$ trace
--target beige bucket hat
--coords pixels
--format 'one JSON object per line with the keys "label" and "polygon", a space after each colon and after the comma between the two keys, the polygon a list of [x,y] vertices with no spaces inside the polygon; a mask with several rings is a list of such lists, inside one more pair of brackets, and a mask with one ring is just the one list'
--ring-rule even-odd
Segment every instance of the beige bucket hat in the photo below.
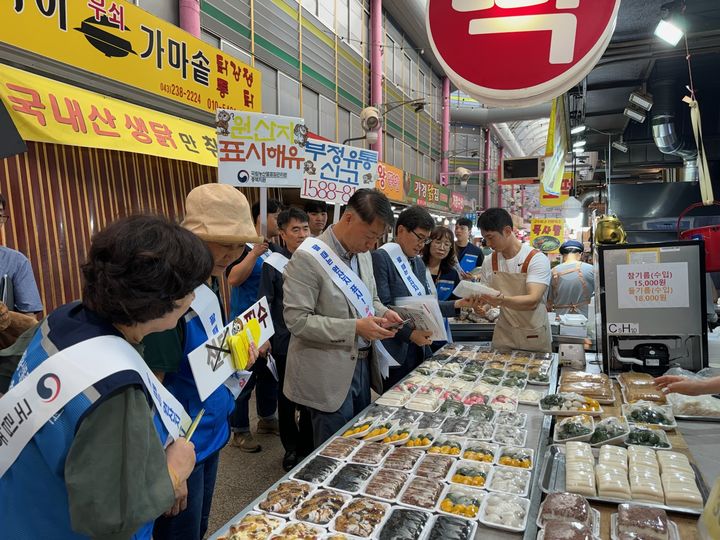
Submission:
{"label": "beige bucket hat", "polygon": [[258,236],[251,216],[250,206],[245,195],[231,185],[225,184],[211,183],[196,187],[186,197],[186,215],[181,225],[205,241],[227,244],[254,243],[263,242],[262,237]]}

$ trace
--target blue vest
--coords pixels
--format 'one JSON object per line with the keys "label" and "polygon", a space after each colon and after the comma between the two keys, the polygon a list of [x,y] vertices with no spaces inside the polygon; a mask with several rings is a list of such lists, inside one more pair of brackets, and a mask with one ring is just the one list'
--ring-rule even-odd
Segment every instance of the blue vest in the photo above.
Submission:
{"label": "blue vest", "polygon": [[264,259],[262,257],[258,257],[248,278],[239,286],[232,287],[231,292],[231,319],[233,319],[245,311],[257,302],[257,298],[261,280],[263,263]]}
{"label": "blue vest", "polygon": [[230,437],[229,418],[235,407],[234,397],[228,388],[222,385],[211,394],[203,403],[200,399],[187,355],[206,342],[208,338],[200,320],[191,309],[185,316],[185,337],[183,345],[184,356],[177,373],[167,373],[162,383],[180,402],[191,418],[195,418],[203,407],[205,412],[191,440],[195,444],[196,459],[198,464],[226,445]]}
{"label": "blue vest", "polygon": [[[132,371],[122,371],[109,376],[74,398],[38,431],[0,481],[0,537],[16,540],[36,540],[40,538],[51,538],[55,540],[72,540],[89,538],[73,532],[70,521],[69,505],[64,476],[65,462],[80,423],[88,412],[103,399],[132,384],[145,388],[139,373]],[[36,333],[12,378],[12,385],[16,384],[56,352],[86,340],[106,335],[122,335],[111,325],[77,302],[61,307],[48,316]],[[150,540],[153,522],[148,522],[132,538],[136,540]],[[148,396],[149,408],[153,403]]]}

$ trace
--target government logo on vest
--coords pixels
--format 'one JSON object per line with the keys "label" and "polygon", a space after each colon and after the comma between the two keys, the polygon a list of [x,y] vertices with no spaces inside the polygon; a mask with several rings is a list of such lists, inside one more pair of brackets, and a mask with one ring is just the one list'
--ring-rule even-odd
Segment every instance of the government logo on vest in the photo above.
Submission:
{"label": "government logo on vest", "polygon": [[[36,387],[37,392],[43,402],[50,403],[56,399],[60,392],[61,386],[61,382],[58,376],[52,373],[48,373],[39,380]],[[47,381],[51,381],[48,385]]]}

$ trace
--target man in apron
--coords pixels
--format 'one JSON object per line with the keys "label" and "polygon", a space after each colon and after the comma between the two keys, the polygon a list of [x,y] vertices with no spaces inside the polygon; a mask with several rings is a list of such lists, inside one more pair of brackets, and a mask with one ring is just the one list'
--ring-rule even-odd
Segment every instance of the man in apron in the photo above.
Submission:
{"label": "man in apron", "polygon": [[551,279],[550,262],[543,253],[520,241],[514,234],[512,218],[506,210],[499,208],[492,208],[487,210],[479,217],[478,224],[483,237],[495,252],[484,261],[481,272],[481,280],[500,292],[500,296],[484,296],[483,300],[494,307],[500,307],[501,315],[497,321],[492,343],[493,347],[499,349],[517,349],[544,352],[551,352],[551,335],[545,302],[545,298]]}
{"label": "man in apron", "polygon": [[576,240],[569,240],[562,244],[559,249],[564,261],[552,270],[552,275],[550,291],[548,298],[548,309],[560,315],[570,313],[575,314],[579,313],[588,318],[588,311],[591,298],[594,293],[594,270],[592,266],[580,260],[584,249],[583,244]]}

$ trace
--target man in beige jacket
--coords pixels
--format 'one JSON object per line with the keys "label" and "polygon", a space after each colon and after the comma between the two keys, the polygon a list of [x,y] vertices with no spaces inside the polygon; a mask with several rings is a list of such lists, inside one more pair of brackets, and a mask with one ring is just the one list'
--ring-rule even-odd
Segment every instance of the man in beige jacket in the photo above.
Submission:
{"label": "man in beige jacket", "polygon": [[[378,190],[360,189],[352,196],[341,219],[316,239],[308,238],[293,255],[284,272],[284,317],[291,334],[283,392],[287,398],[309,408],[313,426],[315,447],[319,446],[370,403],[370,388],[381,391],[382,380],[377,340],[393,337],[396,331],[387,327],[403,322],[398,315],[381,304],[377,296],[370,251],[393,223],[393,213],[388,199]],[[337,274],[339,264],[346,270],[338,272],[346,281],[342,287],[332,279],[322,260],[327,261]],[[360,279],[366,288],[366,313],[358,313],[357,298],[364,297],[356,285]]]}

